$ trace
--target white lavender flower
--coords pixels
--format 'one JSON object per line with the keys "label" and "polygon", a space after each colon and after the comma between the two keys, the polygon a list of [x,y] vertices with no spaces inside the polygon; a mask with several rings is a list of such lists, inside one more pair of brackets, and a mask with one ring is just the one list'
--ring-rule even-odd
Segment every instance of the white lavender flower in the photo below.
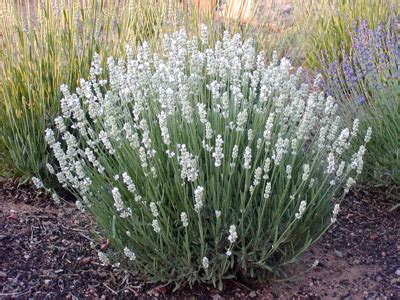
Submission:
{"label": "white lavender flower", "polygon": [[355,119],[353,122],[352,132],[351,133],[351,137],[353,137],[357,135],[359,127],[359,119]]}
{"label": "white lavender flower", "polygon": [[239,150],[239,149],[238,145],[234,145],[233,149],[232,150],[232,162],[230,164],[231,167],[234,168],[236,164],[236,160],[238,156]]}
{"label": "white lavender flower", "polygon": [[59,197],[56,193],[52,193],[51,197],[55,204],[60,205],[61,203],[61,201]]}
{"label": "white lavender flower", "polygon": [[202,186],[197,186],[194,192],[195,202],[195,203],[194,207],[195,211],[199,213],[201,209],[203,206],[204,188]]}
{"label": "white lavender flower", "polygon": [[126,137],[126,139],[130,142],[130,146],[135,149],[138,149],[140,146],[139,137],[137,133],[133,131],[132,127],[129,123],[125,123],[123,127],[125,131]]}
{"label": "white lavender flower", "polygon": [[[206,87],[210,90],[211,94],[213,100],[218,100],[221,96],[220,92],[221,84],[216,80],[214,80]],[[217,113],[220,113],[221,109],[222,109],[220,105],[216,103],[214,111]]]}
{"label": "white lavender flower", "polygon": [[221,217],[222,212],[220,210],[216,210],[215,213],[215,215],[217,219]]}
{"label": "white lavender flower", "polygon": [[248,145],[245,149],[243,158],[244,160],[243,168],[246,169],[250,169],[251,167],[252,154],[251,149]]}
{"label": "white lavender flower", "polygon": [[218,135],[216,139],[215,149],[212,155],[212,156],[215,160],[214,164],[216,168],[221,166],[221,162],[224,157],[222,145],[223,145],[223,141],[221,135]]}
{"label": "white lavender flower", "polygon": [[[329,129],[329,133],[327,137],[328,141],[332,143],[335,139],[337,134],[337,132],[340,128],[341,118],[338,116],[336,116],[335,120],[334,120]],[[329,150],[332,150],[332,147],[329,146]]]}
{"label": "white lavender flower", "polygon": [[202,265],[204,269],[208,269],[209,267],[209,259],[207,257],[203,257],[202,261]]}
{"label": "white lavender flower", "polygon": [[140,147],[139,150],[139,157],[141,162],[141,166],[143,169],[147,169],[148,165],[146,151],[144,147]]}
{"label": "white lavender flower", "polygon": [[339,204],[335,204],[334,207],[331,219],[331,223],[332,223],[336,222],[338,213],[339,213],[340,207],[340,205]]}
{"label": "white lavender flower", "polygon": [[157,233],[158,233],[162,230],[161,229],[160,227],[157,219],[153,219],[152,224],[153,230]]}
{"label": "white lavender flower", "polygon": [[257,167],[254,174],[253,185],[255,187],[260,184],[262,173],[263,171],[261,167]]}
{"label": "white lavender flower", "polygon": [[85,212],[85,208],[82,202],[78,200],[75,202],[75,204],[78,210],[82,211],[80,212]]}
{"label": "white lavender flower", "polygon": [[266,140],[266,144],[269,146],[272,133],[273,125],[275,115],[276,114],[272,113],[268,116],[267,122],[266,120],[265,128],[263,134],[264,139]]}
{"label": "white lavender flower", "polygon": [[315,183],[315,178],[311,178],[309,185],[310,188],[314,187]]}
{"label": "white lavender flower", "polygon": [[168,158],[171,158],[175,156],[175,152],[174,151],[166,150],[166,155],[167,153]]}
{"label": "white lavender flower", "polygon": [[167,115],[163,110],[159,115],[158,113],[159,127],[160,125],[161,134],[164,144],[169,145],[170,143],[170,136],[168,131],[167,122]]}
{"label": "white lavender flower", "polygon": [[290,180],[292,177],[292,167],[291,165],[287,165],[286,168],[287,179]]}
{"label": "white lavender flower", "polygon": [[85,155],[89,161],[90,162],[91,162],[94,167],[97,168],[98,172],[101,174],[105,173],[104,172],[104,168],[99,162],[96,158],[93,152],[89,147],[85,148]]}
{"label": "white lavender flower", "polygon": [[205,124],[206,129],[206,133],[205,136],[207,140],[208,140],[212,139],[213,133],[212,126],[211,128],[211,123],[207,121]]}
{"label": "white lavender flower", "polygon": [[248,113],[246,109],[244,109],[244,110],[238,113],[236,127],[236,131],[241,132],[245,131],[244,130],[245,124],[247,123]]}
{"label": "white lavender flower", "polygon": [[60,132],[66,132],[67,130],[67,129],[64,122],[64,118],[61,116],[59,116],[55,118],[54,121],[57,128]]}
{"label": "white lavender flower", "polygon": [[225,119],[228,118],[229,114],[229,97],[227,92],[224,92],[222,95],[222,115]]}
{"label": "white lavender flower", "polygon": [[32,177],[31,179],[33,184],[34,184],[37,189],[42,189],[44,188],[44,184],[43,183],[40,179],[36,177]]}
{"label": "white lavender flower", "polygon": [[254,133],[253,129],[249,128],[251,129],[248,129],[247,134],[248,142],[251,143],[253,141],[254,137]]}
{"label": "white lavender flower", "polygon": [[368,127],[367,132],[364,139],[364,142],[367,143],[370,141],[372,134],[372,128],[370,127]]}
{"label": "white lavender flower", "polygon": [[351,177],[349,177],[346,182],[345,189],[344,188],[344,193],[347,194],[352,186],[357,182]]}
{"label": "white lavender flower", "polygon": [[80,161],[75,161],[74,166],[75,171],[77,175],[80,180],[84,178],[85,178],[86,174]]}
{"label": "white lavender flower", "polygon": [[317,75],[314,80],[313,87],[315,88],[319,88],[323,82],[323,76],[321,74],[317,74]]}
{"label": "white lavender flower", "polygon": [[328,161],[328,165],[327,170],[326,169],[327,174],[332,174],[335,170],[335,158],[333,154],[334,153],[329,153],[327,161]]}
{"label": "white lavender flower", "polygon": [[129,173],[125,172],[122,175],[123,181],[127,187],[128,191],[132,192],[130,193],[134,193],[136,192],[136,188],[135,183],[134,185],[132,178],[127,174]]}
{"label": "white lavender flower", "polygon": [[258,137],[256,146],[257,150],[260,150],[262,145],[263,140],[260,138],[259,139]]}
{"label": "white lavender flower", "polygon": [[132,261],[136,260],[136,256],[134,252],[132,251],[127,247],[124,248],[124,253],[127,258],[130,258],[128,259]]}
{"label": "white lavender flower", "polygon": [[47,162],[46,166],[49,172],[49,173],[54,175],[55,173],[55,171],[52,165],[48,163]]}
{"label": "white lavender flower", "polygon": [[121,213],[120,211],[120,217],[123,218],[127,218],[131,216],[132,216],[132,212],[131,208],[127,207],[129,208],[124,209]]}
{"label": "white lavender flower", "polygon": [[231,225],[229,229],[229,234],[228,239],[231,244],[236,242],[234,241],[236,241],[238,237],[236,229],[236,226],[235,225]]}
{"label": "white lavender flower", "polygon": [[263,169],[264,174],[263,178],[264,180],[268,180],[269,178],[269,172],[271,164],[271,160],[269,157],[265,159]]}
{"label": "white lavender flower", "polygon": [[306,201],[301,201],[298,212],[295,214],[295,218],[300,220],[303,215],[306,209],[306,205],[307,205]]}
{"label": "white lavender flower", "polygon": [[112,189],[112,194],[114,201],[114,205],[116,208],[118,212],[120,212],[124,210],[124,204],[122,200],[122,197],[120,193],[118,188],[116,187]]}
{"label": "white lavender flower", "polygon": [[345,161],[341,161],[337,169],[336,174],[337,178],[341,177],[343,173],[345,166]]}
{"label": "white lavender flower", "polygon": [[361,145],[359,148],[358,152],[354,155],[352,161],[350,165],[351,169],[356,169],[357,174],[361,174],[362,173],[363,165],[363,157],[366,151],[366,149],[364,145]]}
{"label": "white lavender flower", "polygon": [[156,204],[154,202],[150,202],[150,204],[149,204],[151,212],[154,218],[157,218],[159,214],[158,211]]}
{"label": "white lavender flower", "polygon": [[271,182],[267,182],[265,188],[263,196],[264,199],[266,200],[270,197],[271,193]]}
{"label": "white lavender flower", "polygon": [[48,145],[51,146],[56,142],[55,140],[54,131],[48,128],[45,131],[45,139]]}
{"label": "white lavender flower", "polygon": [[298,144],[298,140],[297,138],[293,138],[291,141],[292,155],[296,155],[297,151]]}
{"label": "white lavender flower", "polygon": [[139,128],[141,129],[142,133],[142,142],[145,148],[147,149],[151,149],[151,143],[150,132],[147,123],[144,119],[141,119],[141,120],[139,124]]}
{"label": "white lavender flower", "polygon": [[325,148],[326,136],[328,132],[328,127],[326,126],[322,126],[319,131],[318,143],[318,147],[319,149],[323,149]]}
{"label": "white lavender flower", "polygon": [[287,149],[289,142],[288,138],[284,139],[280,137],[279,137],[275,147],[276,148],[275,151],[274,155],[272,157],[274,161],[276,166],[279,166],[280,163],[283,158],[283,156],[287,153]]}
{"label": "white lavender flower", "polygon": [[308,179],[310,172],[310,165],[308,164],[304,164],[303,166],[303,170],[302,181],[306,181]]}
{"label": "white lavender flower", "polygon": [[207,123],[208,119],[207,121],[207,116],[206,105],[203,103],[198,103],[197,105],[199,117],[200,118],[200,122],[204,124]]}
{"label": "white lavender flower", "polygon": [[180,155],[178,158],[179,163],[181,167],[181,178],[184,180],[195,182],[198,176],[197,162],[196,158],[187,150],[186,145],[182,144],[180,148]]}
{"label": "white lavender flower", "polygon": [[115,154],[115,150],[112,145],[109,139],[108,134],[104,131],[100,131],[99,136],[99,138],[105,147],[111,155]]}
{"label": "white lavender flower", "polygon": [[108,257],[104,252],[98,251],[98,257],[100,261],[102,264],[103,265],[105,266],[110,264],[109,258]]}
{"label": "white lavender flower", "polygon": [[335,148],[335,150],[339,155],[343,153],[344,150],[348,147],[347,140],[350,134],[348,128],[344,128],[337,139],[334,144]]}
{"label": "white lavender flower", "polygon": [[183,227],[186,227],[184,228],[188,227],[188,217],[186,213],[185,212],[181,212],[180,217]]}

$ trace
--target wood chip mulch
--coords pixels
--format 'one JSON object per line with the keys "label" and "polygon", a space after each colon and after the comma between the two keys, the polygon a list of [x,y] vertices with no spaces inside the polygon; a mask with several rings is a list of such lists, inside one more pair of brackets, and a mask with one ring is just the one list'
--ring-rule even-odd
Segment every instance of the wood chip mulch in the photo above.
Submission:
{"label": "wood chip mulch", "polygon": [[[223,292],[208,286],[197,286],[192,289],[185,287],[173,294],[171,288],[143,283],[137,274],[130,274],[109,266],[102,266],[97,257],[96,247],[106,249],[107,243],[100,238],[94,239],[95,233],[90,218],[80,212],[70,203],[65,203],[60,207],[54,205],[49,198],[27,186],[18,186],[10,180],[0,183],[0,299],[87,298],[126,298],[173,297],[180,298],[192,296],[203,299],[248,298],[266,299],[275,298],[286,298],[307,299],[311,298],[344,299],[400,299],[400,209],[389,213],[390,204],[386,200],[383,194],[372,190],[358,190],[351,193],[343,204],[338,221],[317,244],[308,251],[293,268],[300,279],[291,282],[274,282],[259,284],[230,281]],[[320,261],[316,267],[310,268],[315,260]]]}

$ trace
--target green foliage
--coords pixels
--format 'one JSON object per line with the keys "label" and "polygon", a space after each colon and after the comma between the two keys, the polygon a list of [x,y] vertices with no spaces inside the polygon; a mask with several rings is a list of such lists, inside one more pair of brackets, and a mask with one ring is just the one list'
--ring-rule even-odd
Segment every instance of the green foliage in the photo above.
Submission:
{"label": "green foliage", "polygon": [[[371,140],[368,145],[368,150],[364,158],[365,164],[365,171],[360,179],[362,183],[366,185],[384,187],[389,200],[400,203],[400,197],[398,193],[400,185],[400,116],[400,90],[399,79],[395,80],[387,80],[385,89],[369,89],[364,86],[360,88],[366,98],[366,103],[361,106],[355,105],[351,105],[350,99],[341,104],[349,120],[357,116],[360,120],[360,130],[365,133],[369,127],[373,128]],[[357,139],[354,144],[362,143],[364,141]]]}
{"label": "green foliage", "polygon": [[[365,158],[367,182],[371,184],[383,185],[390,188],[400,187],[400,130],[399,126],[400,122],[400,88],[399,81],[390,81],[384,90],[367,90],[365,91],[369,101],[364,107],[358,110],[361,120],[363,131],[368,127],[373,127],[373,134],[368,148],[368,152]],[[400,203],[400,198],[397,194],[396,198]]]}

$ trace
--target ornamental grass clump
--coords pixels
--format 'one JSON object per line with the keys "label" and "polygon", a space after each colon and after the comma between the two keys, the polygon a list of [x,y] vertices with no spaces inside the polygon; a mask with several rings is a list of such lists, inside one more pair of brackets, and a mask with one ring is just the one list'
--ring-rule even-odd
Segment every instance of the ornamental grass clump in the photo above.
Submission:
{"label": "ornamental grass clump", "polygon": [[154,54],[145,42],[134,57],[127,46],[127,60],[108,58],[107,78],[103,74],[99,57],[95,56],[88,79],[82,81],[74,94],[62,85],[61,115],[55,119],[55,128],[46,130],[46,139],[58,162],[51,170],[62,184],[77,196],[77,207],[89,212],[103,229],[111,245],[111,252],[98,254],[102,262],[117,264],[131,270],[139,270],[146,280],[175,284],[204,282],[222,286],[225,279],[253,277],[258,279],[278,274],[282,267],[292,262],[322,235],[336,219],[342,195],[353,185],[363,166],[364,144],[349,157],[350,142],[357,134],[357,128],[342,128],[335,101],[301,81],[301,70],[295,72],[287,59],[278,60],[275,56],[270,64],[265,64],[263,53],[256,53],[251,40],[241,41],[240,35],[226,34],[212,49],[207,47],[207,30],[203,26],[201,37],[190,39],[183,30],[164,37],[164,54]]}
{"label": "ornamental grass clump", "polygon": [[344,47],[341,53],[342,60],[337,59],[331,60],[325,55],[321,55],[322,67],[322,73],[326,75],[324,83],[326,91],[340,101],[340,105],[345,113],[347,122],[353,122],[353,118],[360,118],[360,131],[366,131],[368,127],[372,127],[374,131],[365,160],[366,172],[366,181],[374,185],[382,185],[395,188],[400,186],[400,100],[400,59],[398,31],[398,19],[389,19],[386,23],[378,25],[375,29],[365,20],[355,27],[351,35],[352,39],[352,46],[348,52]]}

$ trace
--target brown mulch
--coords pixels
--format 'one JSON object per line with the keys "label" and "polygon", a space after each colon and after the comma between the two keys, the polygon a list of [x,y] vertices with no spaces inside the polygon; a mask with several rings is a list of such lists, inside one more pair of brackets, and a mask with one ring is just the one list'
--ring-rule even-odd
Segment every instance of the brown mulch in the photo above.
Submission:
{"label": "brown mulch", "polygon": [[[97,238],[90,220],[86,215],[82,214],[70,203],[66,203],[61,207],[57,207],[45,196],[27,186],[18,186],[9,180],[0,184],[0,299],[55,298],[90,298],[175,297],[179,298],[193,296],[205,299],[236,298],[253,298],[264,299],[277,298],[373,299],[400,299],[400,210],[389,212],[390,204],[386,202],[384,195],[373,190],[358,190],[351,193],[343,204],[338,221],[317,244],[312,247],[300,260],[298,265],[294,267],[299,278],[292,282],[273,282],[259,285],[230,281],[223,293],[209,286],[197,286],[193,289],[184,288],[173,294],[170,287],[164,287],[142,282],[136,276],[109,266],[102,266],[98,260],[96,247],[105,249],[107,245],[104,240]],[[320,261],[316,267],[309,268],[315,260]]]}
{"label": "brown mulch", "polygon": [[318,266],[306,274],[291,290],[296,296],[311,296],[332,299],[400,299],[400,209],[390,212],[393,203],[389,202],[382,191],[369,189],[359,189],[351,192],[342,204],[341,209],[337,223],[333,225],[317,244],[310,249],[301,259],[299,266],[312,264],[316,260],[320,261]]}

